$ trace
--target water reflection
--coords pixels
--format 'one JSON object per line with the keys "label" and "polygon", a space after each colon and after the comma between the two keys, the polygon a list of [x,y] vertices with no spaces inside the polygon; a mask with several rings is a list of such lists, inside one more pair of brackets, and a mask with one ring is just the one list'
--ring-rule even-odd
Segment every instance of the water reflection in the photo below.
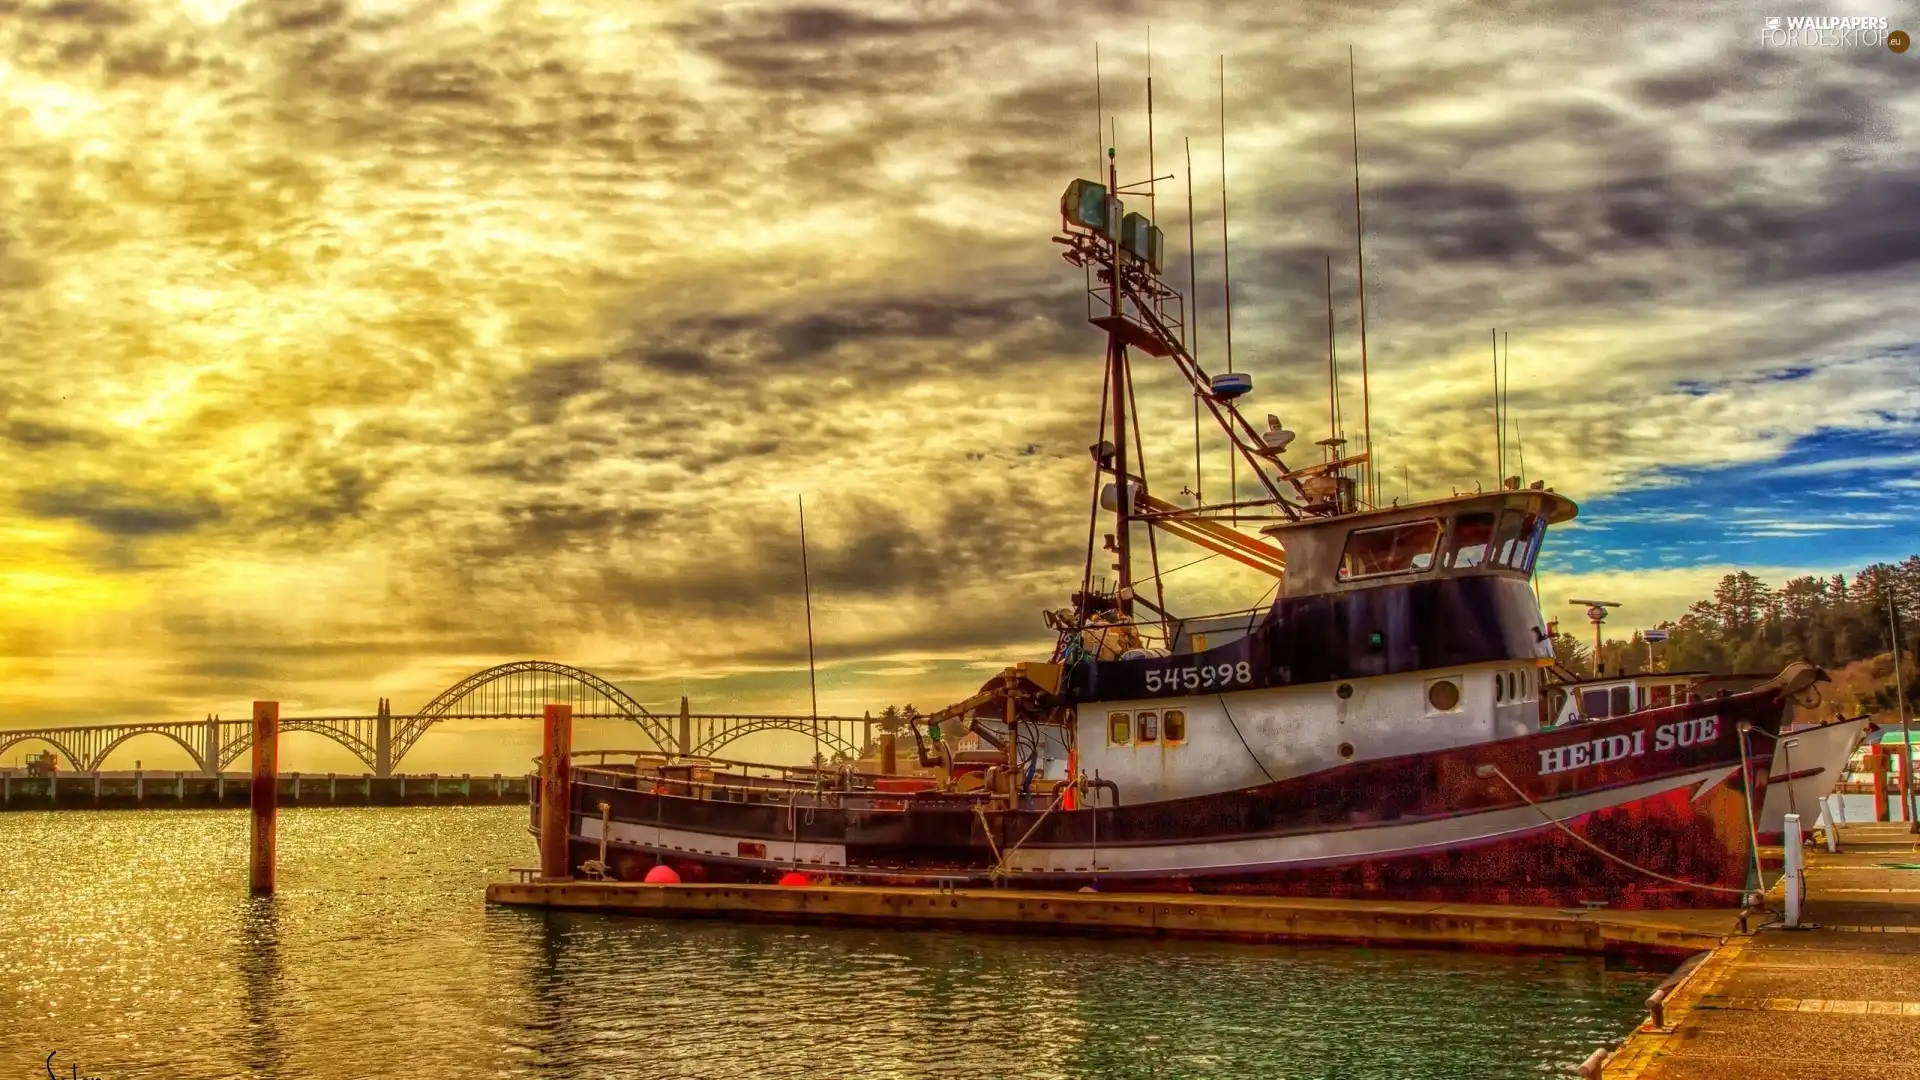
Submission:
{"label": "water reflection", "polygon": [[978,1077],[1090,1078],[1534,1076],[1566,1072],[1595,1046],[1628,1031],[1658,974],[1584,960],[1131,941],[998,937],[689,923],[485,908],[480,891],[528,854],[522,809],[291,809],[282,815],[280,890],[272,899],[247,897],[245,812],[0,814],[0,888],[0,1075],[37,1075],[49,1049],[101,1076],[345,1078],[380,1074],[390,1061],[435,1078],[600,1077]]}
{"label": "water reflection", "polygon": [[246,1066],[254,1074],[279,1076],[286,1057],[276,1016],[283,988],[279,951],[280,928],[277,905],[272,897],[249,897],[245,902],[238,938],[239,957],[238,964],[242,982],[242,1012]]}

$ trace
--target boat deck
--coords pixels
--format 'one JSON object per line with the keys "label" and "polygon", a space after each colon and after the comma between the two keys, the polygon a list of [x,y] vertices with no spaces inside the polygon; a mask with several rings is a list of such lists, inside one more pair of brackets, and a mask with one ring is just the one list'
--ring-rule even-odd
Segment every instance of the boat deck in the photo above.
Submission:
{"label": "boat deck", "polygon": [[583,910],[657,917],[684,917],[931,929],[1300,942],[1685,956],[1716,947],[1739,923],[1737,910],[1629,911],[1512,907],[1491,905],[1223,896],[869,887],[865,886],[671,885],[536,879],[488,885],[487,901],[499,905]]}
{"label": "boat deck", "polygon": [[1604,1080],[1890,1080],[1920,1076],[1920,854],[1904,823],[1842,826],[1838,855],[1810,848],[1803,931],[1772,927],[1733,936],[1674,989],[1664,1011],[1665,1030],[1644,1025],[1608,1060]]}

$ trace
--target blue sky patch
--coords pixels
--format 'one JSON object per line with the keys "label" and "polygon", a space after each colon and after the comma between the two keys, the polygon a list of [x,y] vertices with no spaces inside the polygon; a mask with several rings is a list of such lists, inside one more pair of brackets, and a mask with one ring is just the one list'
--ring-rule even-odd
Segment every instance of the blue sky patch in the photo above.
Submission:
{"label": "blue sky patch", "polygon": [[1920,432],[1907,431],[1822,430],[1798,440],[1775,460],[1714,468],[1678,468],[1648,477],[1642,485],[1584,502],[1579,518],[1547,545],[1540,560],[1543,571],[1581,573],[1719,564],[1804,567],[1849,573],[1872,562],[1897,560],[1920,551]]}

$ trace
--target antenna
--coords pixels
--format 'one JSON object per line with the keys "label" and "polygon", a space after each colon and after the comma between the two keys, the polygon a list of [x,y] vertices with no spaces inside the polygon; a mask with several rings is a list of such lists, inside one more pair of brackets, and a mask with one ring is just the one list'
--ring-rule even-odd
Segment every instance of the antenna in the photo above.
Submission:
{"label": "antenna", "polygon": [[[1231,312],[1230,259],[1228,224],[1228,211],[1226,159],[1225,69],[1223,53],[1220,57],[1220,96],[1219,100],[1223,261],[1223,289],[1225,309],[1225,342],[1227,371],[1234,372],[1231,335],[1232,318]],[[1230,453],[1230,503],[1238,503],[1237,474],[1237,455]],[[1237,509],[1231,512],[1232,520],[1237,524]]]}
{"label": "antenna", "polygon": [[1103,173],[1106,167],[1105,142],[1101,129],[1104,116],[1103,101],[1101,85],[1099,50],[1097,40],[1094,44],[1094,54],[1096,74],[1096,155],[1098,167]]}
{"label": "antenna", "polygon": [[1496,439],[1496,487],[1504,487],[1504,474],[1503,445],[1501,441],[1500,392],[1500,360],[1499,333],[1497,329],[1491,329],[1490,333],[1492,337],[1493,361],[1493,403],[1495,415]]}
{"label": "antenna", "polygon": [[1501,484],[1505,487],[1504,449],[1507,426],[1510,415],[1509,401],[1510,397],[1510,387],[1508,358],[1510,354],[1509,332],[1501,331],[1502,352],[1500,382],[1502,388],[1500,398],[1500,430],[1502,445],[1502,469]]}
{"label": "antenna", "polygon": [[[1525,488],[1527,474],[1524,462],[1524,446],[1520,424],[1518,419],[1512,420],[1518,464],[1522,487]],[[1510,416],[1510,381],[1508,385],[1509,401],[1508,410]]]}
{"label": "antenna", "polygon": [[1335,353],[1335,324],[1332,294],[1332,262],[1330,254],[1326,259],[1327,283],[1328,357],[1330,438],[1339,438],[1339,433],[1336,354]]}
{"label": "antenna", "polygon": [[1357,96],[1354,51],[1350,44],[1350,105],[1352,120],[1356,232],[1356,261],[1359,297],[1359,328],[1363,391],[1363,416],[1364,438],[1368,458],[1366,466],[1370,505],[1377,505],[1378,499],[1376,464],[1370,425],[1370,392],[1368,376],[1368,357],[1366,341],[1366,314],[1364,280],[1363,235],[1363,222],[1361,206],[1357,114]]}
{"label": "antenna", "polygon": [[[1187,222],[1189,237],[1189,308],[1186,321],[1191,325],[1190,355],[1198,362],[1199,350],[1199,321],[1197,309],[1197,267],[1194,231],[1194,207],[1192,189],[1192,171],[1190,138],[1185,138],[1187,203]],[[1196,388],[1194,395],[1195,487],[1196,506],[1204,506],[1201,460],[1200,394]]]}
{"label": "antenna", "polygon": [[1149,165],[1148,197],[1154,218],[1158,218],[1157,207],[1154,162],[1154,143],[1151,36],[1151,27],[1149,22],[1146,31],[1146,64],[1147,124]]}
{"label": "antenna", "polygon": [[803,566],[803,577],[808,645],[809,678],[811,705],[810,715],[816,763],[820,760],[820,737],[817,704],[817,692],[814,641],[811,619],[810,586],[810,572],[808,567],[806,538],[804,522],[804,498],[797,495],[800,529],[800,542]]}

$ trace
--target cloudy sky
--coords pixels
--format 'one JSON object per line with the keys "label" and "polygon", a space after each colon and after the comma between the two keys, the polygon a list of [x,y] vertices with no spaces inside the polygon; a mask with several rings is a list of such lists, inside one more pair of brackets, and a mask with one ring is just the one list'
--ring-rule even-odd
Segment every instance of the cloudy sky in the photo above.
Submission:
{"label": "cloudy sky", "polygon": [[[832,7],[604,0],[393,2],[322,0],[0,0],[0,723],[242,714],[251,698],[281,699],[285,712],[368,711],[382,694],[406,712],[471,671],[514,658],[563,659],[619,681],[645,703],[804,711],[806,679],[795,498],[806,496],[824,712],[954,700],[1007,660],[1045,658],[1040,608],[1062,604],[1080,569],[1101,356],[1074,271],[1051,243],[1061,188],[1096,167],[1095,41],[1123,179],[1148,177],[1144,79],[1151,24],[1159,208],[1185,289],[1185,138],[1192,139],[1202,360],[1223,368],[1219,56],[1224,53],[1235,367],[1255,373],[1253,406],[1318,439],[1325,433],[1325,257],[1333,255],[1343,371],[1357,367],[1347,55],[1357,44],[1373,419],[1385,491],[1417,498],[1494,482],[1489,327],[1509,332],[1513,458],[1584,507],[1543,559],[1547,606],[1594,591],[1623,602],[1623,626],[1673,616],[1728,569],[1843,571],[1920,549],[1920,384],[1913,303],[1920,265],[1920,50],[1761,47],[1767,14],[1914,15],[1912,7],[1529,3],[1484,19],[1455,4],[909,3]],[[1142,366],[1139,391],[1158,492],[1192,483],[1191,400],[1161,371]],[[533,737],[517,731],[432,734],[406,764],[420,770],[519,768]],[[1264,592],[1213,562],[1171,576],[1172,598],[1235,606]],[[336,747],[295,736],[290,767],[356,769]],[[1225,444],[1211,440],[1204,465],[1210,494],[1224,486]]]}

